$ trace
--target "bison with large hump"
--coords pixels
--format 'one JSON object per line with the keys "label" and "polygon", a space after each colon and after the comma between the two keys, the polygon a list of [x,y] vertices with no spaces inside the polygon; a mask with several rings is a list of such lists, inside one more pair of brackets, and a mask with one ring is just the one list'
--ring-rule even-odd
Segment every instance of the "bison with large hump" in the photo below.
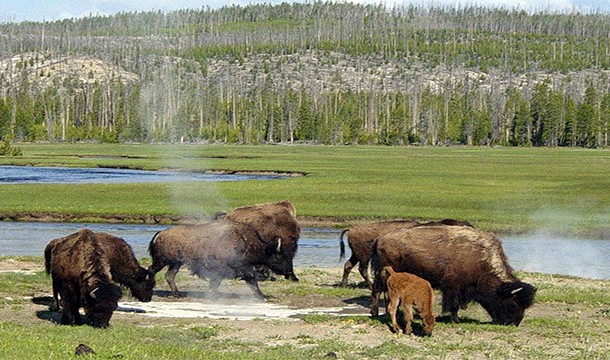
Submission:
{"label": "bison with large hump", "polygon": [[69,235],[54,242],[52,247],[48,250],[49,258],[45,261],[47,273],[51,275],[53,283],[53,290],[60,294],[63,311],[60,323],[70,325],[83,323],[79,311],[80,306],[84,308],[87,323],[95,327],[104,328],[108,326],[113,313],[116,309],[121,295],[121,288],[112,281],[109,265],[103,249],[93,232],[87,229],[83,229],[76,233]]}
{"label": "bison with large hump", "polygon": [[375,222],[359,225],[343,230],[340,236],[340,259],[343,259],[345,252],[345,246],[343,240],[345,234],[347,233],[347,241],[352,253],[351,257],[345,262],[341,286],[347,286],[348,276],[355,265],[358,264],[359,272],[366,282],[369,288],[372,288],[372,282],[369,276],[369,263],[373,254],[375,241],[382,236],[392,231],[402,228],[406,228],[421,225],[425,225],[430,226],[439,224],[473,226],[465,221],[450,219],[444,219],[442,220],[423,223],[413,220],[395,220]]}
{"label": "bison with large hump", "polygon": [[296,210],[293,204],[286,200],[270,203],[264,203],[240,207],[233,210],[225,216],[228,219],[238,222],[247,224],[253,227],[259,234],[263,242],[270,245],[276,244],[280,253],[274,254],[280,258],[283,265],[283,269],[281,273],[287,279],[294,281],[299,281],[294,273],[293,260],[298,248],[298,241],[300,237],[300,226],[296,217]]}
{"label": "bison with large hump", "polygon": [[244,279],[259,298],[266,298],[258,287],[257,272],[260,267],[265,267],[292,280],[297,280],[293,267],[293,259],[296,252],[300,229],[296,220],[294,208],[288,201],[278,203],[262,204],[239,208],[216,220],[196,225],[180,225],[157,233],[150,242],[149,249],[153,262],[149,269],[155,273],[168,266],[165,276],[174,296],[180,296],[175,281],[175,276],[182,265],[187,265],[192,273],[209,281],[212,290],[216,291],[222,279],[238,277]]}
{"label": "bison with large hump", "polygon": [[536,289],[531,285],[521,281],[515,276],[508,262],[500,241],[493,234],[466,226],[433,225],[399,229],[383,236],[377,241],[372,263],[376,274],[372,294],[371,314],[377,317],[379,295],[385,288],[379,272],[386,266],[392,266],[395,271],[412,273],[429,281],[433,287],[442,290],[442,311],[451,313],[451,320],[459,323],[458,310],[465,307],[472,301],[478,302],[491,316],[493,323],[518,326],[523,319],[525,310],[533,304]]}
{"label": "bison with large hump", "polygon": [[[99,245],[103,248],[105,258],[109,266],[113,282],[117,283],[130,289],[132,295],[140,301],[147,302],[151,300],[155,283],[155,279],[154,274],[141,266],[137,260],[131,247],[124,239],[106,233],[83,231],[83,234],[94,237]],[[45,248],[44,254],[45,258],[45,266],[49,272],[52,259],[52,252],[57,243],[65,241],[65,238],[59,238],[50,241]],[[58,289],[53,289],[54,305],[53,309],[59,309]]]}

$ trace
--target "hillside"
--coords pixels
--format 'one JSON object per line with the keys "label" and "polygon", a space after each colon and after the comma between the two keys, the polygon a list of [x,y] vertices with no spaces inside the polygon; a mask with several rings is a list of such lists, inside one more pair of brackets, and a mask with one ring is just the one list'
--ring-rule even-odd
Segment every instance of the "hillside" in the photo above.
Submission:
{"label": "hillside", "polygon": [[169,141],[199,141],[257,143],[268,142],[307,142],[331,144],[467,144],[600,147],[608,145],[610,55],[610,16],[606,14],[538,14],[471,7],[463,8],[412,7],[390,9],[380,6],[315,2],[310,4],[256,5],[170,12],[123,13],[107,17],[93,17],[42,23],[0,24],[0,136],[9,135],[18,140]]}

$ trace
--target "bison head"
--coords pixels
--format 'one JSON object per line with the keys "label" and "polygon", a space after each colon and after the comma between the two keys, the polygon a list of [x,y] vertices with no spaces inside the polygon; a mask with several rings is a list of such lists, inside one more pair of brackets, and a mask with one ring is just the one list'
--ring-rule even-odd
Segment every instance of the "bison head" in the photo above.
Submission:
{"label": "bison head", "polygon": [[111,316],[118,306],[118,301],[121,296],[121,290],[118,285],[110,283],[105,283],[96,287],[87,294],[85,306],[85,312],[88,324],[95,327],[105,328],[108,327]]}
{"label": "bison head", "polygon": [[518,326],[522,320],[524,316],[525,309],[529,307],[533,304],[536,290],[532,285],[519,281],[503,283],[497,289],[495,295],[491,298],[480,302],[491,316],[493,323],[501,325],[511,325]]}
{"label": "bison head", "polygon": [[148,302],[152,300],[153,289],[155,285],[155,275],[150,271],[143,268],[137,273],[133,283],[129,286],[133,296],[140,301],[144,302]]}
{"label": "bison head", "polygon": [[278,274],[284,275],[287,280],[298,281],[298,279],[294,273],[293,264],[293,259],[296,253],[296,241],[284,242],[278,237],[276,244],[267,248],[266,265],[273,271]]}

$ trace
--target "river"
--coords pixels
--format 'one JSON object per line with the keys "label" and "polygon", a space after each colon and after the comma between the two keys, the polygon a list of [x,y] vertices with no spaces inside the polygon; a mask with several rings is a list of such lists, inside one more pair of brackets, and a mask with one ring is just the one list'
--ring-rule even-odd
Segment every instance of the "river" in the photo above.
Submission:
{"label": "river", "polygon": [[[554,274],[569,275],[597,279],[610,279],[610,240],[583,239],[537,235],[502,236],[502,242],[510,264],[517,270]],[[148,257],[147,250],[148,242],[157,231],[168,228],[162,225],[106,224],[14,222],[0,222],[0,256],[15,255],[27,255],[42,256],[44,248],[49,240],[67,235],[86,227],[96,231],[103,231],[123,238],[132,246],[137,257]],[[298,251],[294,261],[296,267],[342,267],[345,260],[339,261],[339,229],[313,228],[303,228]],[[360,277],[355,269],[352,277]],[[346,257],[351,254],[348,247]]]}
{"label": "river", "polygon": [[92,183],[96,184],[107,183],[140,183],[194,181],[230,181],[283,179],[287,177],[280,175],[236,174],[214,174],[191,172],[165,171],[151,171],[127,169],[105,168],[82,168],[15,166],[0,166],[0,184],[45,183],[55,184],[60,183]]}

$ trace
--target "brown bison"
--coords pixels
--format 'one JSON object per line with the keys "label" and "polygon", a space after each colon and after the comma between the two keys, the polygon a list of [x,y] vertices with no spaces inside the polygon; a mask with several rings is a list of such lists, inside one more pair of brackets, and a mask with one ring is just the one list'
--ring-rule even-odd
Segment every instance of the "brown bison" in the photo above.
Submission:
{"label": "brown bison", "polygon": [[226,219],[222,219],[196,225],[181,225],[158,232],[149,243],[149,251],[153,261],[149,270],[155,273],[168,266],[165,276],[174,296],[180,296],[175,281],[175,276],[182,265],[187,265],[192,273],[202,278],[208,279],[211,289],[215,292],[224,278],[243,278],[258,298],[266,299],[265,295],[259,290],[256,273],[256,266],[264,265],[276,273],[287,276],[293,275],[292,262],[292,256],[287,256],[283,248],[285,244],[277,238],[270,242],[261,238],[255,229],[249,225]]}
{"label": "brown bison", "polygon": [[372,294],[371,314],[377,317],[379,293],[385,291],[380,271],[384,266],[392,266],[395,271],[412,273],[429,281],[433,287],[441,290],[443,297],[442,308],[444,312],[450,312],[452,321],[458,322],[458,309],[466,307],[471,300],[480,303],[490,315],[494,323],[498,324],[518,326],[523,318],[525,309],[533,304],[536,288],[517,279],[508,263],[500,241],[493,234],[466,226],[433,225],[399,229],[385,235],[378,240],[372,262],[376,274]]}
{"label": "brown bison", "polygon": [[298,281],[293,269],[293,260],[298,248],[298,241],[300,237],[300,226],[297,220],[295,207],[288,200],[285,200],[273,203],[265,203],[240,207],[233,210],[224,216],[227,219],[250,225],[258,232],[262,241],[267,244],[275,244],[279,242],[281,245],[281,255],[286,267],[289,265],[290,269],[286,269],[280,274],[284,274],[285,278],[294,281]]}
{"label": "brown bison", "polygon": [[434,303],[434,294],[431,286],[429,282],[415,275],[404,272],[395,272],[389,265],[383,268],[385,282],[387,286],[387,294],[386,298],[388,302],[387,311],[390,315],[394,332],[399,334],[399,328],[396,315],[399,304],[402,306],[406,321],[405,334],[412,334],[411,324],[413,320],[413,312],[412,307],[415,306],[420,314],[423,321],[424,334],[430,336],[435,323],[435,317],[433,313]]}
{"label": "brown bison", "polygon": [[46,261],[46,272],[52,276],[54,294],[56,290],[60,295],[63,309],[61,320],[61,324],[83,324],[78,308],[83,307],[86,315],[86,322],[92,326],[104,328],[108,326],[111,317],[121,296],[121,288],[113,282],[109,266],[102,247],[93,232],[87,229],[83,229],[78,232],[57,240],[49,250],[50,256],[50,261]]}
{"label": "brown bison", "polygon": [[[99,245],[103,248],[106,259],[109,265],[113,282],[120,284],[130,289],[132,295],[140,301],[147,302],[151,300],[155,283],[155,278],[153,273],[146,269],[140,266],[130,245],[120,238],[103,232],[93,233]],[[58,242],[64,241],[65,237],[49,241],[44,251],[45,259],[45,265],[48,274],[50,267],[52,250]],[[59,309],[59,300],[57,294],[57,289],[53,289],[54,304],[56,309]]]}
{"label": "brown bison", "polygon": [[352,252],[351,256],[345,263],[341,286],[347,286],[348,276],[355,265],[359,264],[359,271],[366,282],[369,288],[372,288],[372,282],[369,276],[369,262],[373,254],[375,240],[384,235],[390,232],[400,228],[412,227],[418,225],[425,225],[429,226],[437,224],[456,225],[472,226],[469,222],[451,219],[442,219],[444,220],[425,223],[423,224],[417,221],[400,220],[376,222],[360,225],[343,230],[340,236],[340,259],[343,259],[345,255],[345,246],[343,240],[344,234],[348,233],[347,238],[348,244]]}

